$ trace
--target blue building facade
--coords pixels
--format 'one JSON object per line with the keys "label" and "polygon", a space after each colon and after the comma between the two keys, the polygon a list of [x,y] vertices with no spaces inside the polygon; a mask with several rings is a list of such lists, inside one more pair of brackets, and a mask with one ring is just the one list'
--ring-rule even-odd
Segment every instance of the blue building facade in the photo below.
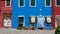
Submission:
{"label": "blue building facade", "polygon": [[[19,23],[18,24],[19,20],[19,17],[24,17],[24,24],[23,22],[24,25],[22,26],[30,27],[30,23],[29,19],[31,19],[28,17],[32,16],[36,16],[36,17],[41,15],[45,17],[47,16],[51,16],[52,18],[52,3],[51,5],[52,1],[53,0],[12,0],[12,28],[17,28]],[[38,28],[37,24],[36,23],[35,27]],[[42,22],[42,24],[43,24],[43,23]],[[45,26],[44,25],[44,27],[45,27]]]}

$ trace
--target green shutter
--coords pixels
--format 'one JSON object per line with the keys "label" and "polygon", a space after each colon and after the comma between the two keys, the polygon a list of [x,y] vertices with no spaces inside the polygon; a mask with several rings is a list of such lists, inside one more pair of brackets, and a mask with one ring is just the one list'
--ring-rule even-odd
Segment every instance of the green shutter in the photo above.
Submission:
{"label": "green shutter", "polygon": [[46,6],[50,6],[50,0],[46,0]]}
{"label": "green shutter", "polygon": [[24,6],[24,0],[20,0],[20,6]]}
{"label": "green shutter", "polygon": [[35,6],[35,0],[31,0],[31,6]]}

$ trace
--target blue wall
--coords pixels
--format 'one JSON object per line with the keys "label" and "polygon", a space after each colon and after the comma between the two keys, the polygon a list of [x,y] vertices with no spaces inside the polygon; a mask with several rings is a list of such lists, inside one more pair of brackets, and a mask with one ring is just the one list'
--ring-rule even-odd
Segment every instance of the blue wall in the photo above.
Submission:
{"label": "blue wall", "polygon": [[36,7],[30,7],[29,3],[30,5],[30,1],[29,0],[25,0],[25,7],[21,8],[22,7],[18,7],[18,0],[12,0],[12,7],[13,5],[12,10],[13,8],[12,13],[12,28],[14,28],[18,27],[18,16],[23,15],[25,16],[25,24],[24,22],[25,26],[29,27],[30,26],[29,21],[29,16],[33,16],[31,15],[35,16],[39,16],[40,15],[40,9],[42,9],[42,13],[41,14],[44,16],[52,16],[52,7],[45,7],[45,0],[36,0]]}

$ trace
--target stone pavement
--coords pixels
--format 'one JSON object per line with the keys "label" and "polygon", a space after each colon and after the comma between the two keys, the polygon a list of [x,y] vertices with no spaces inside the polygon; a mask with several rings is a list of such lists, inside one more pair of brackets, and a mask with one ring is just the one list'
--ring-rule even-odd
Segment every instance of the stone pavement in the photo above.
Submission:
{"label": "stone pavement", "polygon": [[54,34],[55,32],[55,30],[15,30],[7,28],[0,28],[0,34]]}

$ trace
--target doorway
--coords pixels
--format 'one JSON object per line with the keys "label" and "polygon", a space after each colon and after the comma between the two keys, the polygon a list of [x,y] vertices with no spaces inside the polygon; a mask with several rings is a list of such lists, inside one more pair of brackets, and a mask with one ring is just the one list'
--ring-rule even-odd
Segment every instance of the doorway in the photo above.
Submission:
{"label": "doorway", "polygon": [[38,15],[37,20],[38,29],[44,29],[45,17],[43,16],[39,16]]}
{"label": "doorway", "polygon": [[4,14],[4,27],[7,28],[11,28],[11,14]]}
{"label": "doorway", "polygon": [[60,15],[57,15],[55,19],[57,23],[55,24],[58,26],[60,26]]}
{"label": "doorway", "polygon": [[30,28],[33,30],[35,30],[35,26],[37,23],[37,17],[35,16],[30,16],[30,21],[29,19],[30,24]]}
{"label": "doorway", "polygon": [[19,16],[18,19],[18,26],[21,30],[23,28],[24,18],[24,16]]}

